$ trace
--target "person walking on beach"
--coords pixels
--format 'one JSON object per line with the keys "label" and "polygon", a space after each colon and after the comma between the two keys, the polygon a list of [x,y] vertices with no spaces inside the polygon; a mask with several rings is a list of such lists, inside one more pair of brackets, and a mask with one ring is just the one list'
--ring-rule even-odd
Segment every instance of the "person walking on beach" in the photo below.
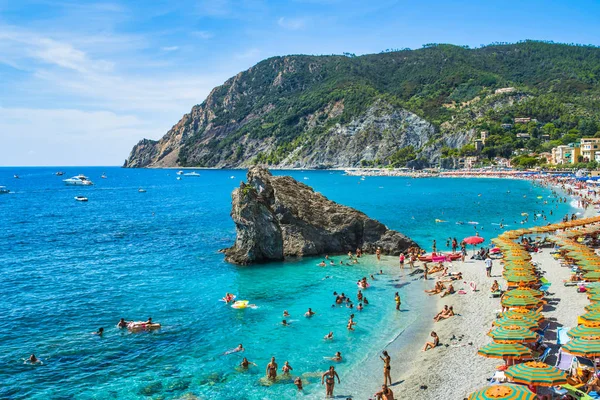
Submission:
{"label": "person walking on beach", "polygon": [[391,385],[392,381],[390,370],[391,370],[390,364],[391,358],[388,353],[385,349],[382,353],[383,357],[380,356],[380,358],[384,363],[384,368],[383,372],[384,376],[384,385],[388,385],[388,379]]}
{"label": "person walking on beach", "polygon": [[335,379],[337,376],[338,384],[341,383],[340,380],[339,376],[335,370],[334,366],[330,366],[328,371],[322,374],[322,386],[325,382],[326,386],[326,397],[333,397],[334,387],[335,383]]}
{"label": "person walking on beach", "polygon": [[400,310],[401,303],[401,299],[399,295],[399,292],[396,292],[395,295],[396,310]]}
{"label": "person walking on beach", "polygon": [[405,257],[404,253],[401,253],[399,257],[399,263],[401,268],[403,269],[404,267]]}
{"label": "person walking on beach", "polygon": [[486,273],[487,277],[491,277],[492,266],[493,264],[492,259],[491,259],[489,254],[488,254],[485,260],[486,269]]}

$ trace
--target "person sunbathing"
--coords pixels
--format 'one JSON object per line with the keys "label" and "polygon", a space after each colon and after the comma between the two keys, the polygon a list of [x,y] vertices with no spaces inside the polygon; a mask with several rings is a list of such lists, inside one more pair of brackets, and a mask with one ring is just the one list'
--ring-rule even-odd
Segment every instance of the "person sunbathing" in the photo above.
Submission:
{"label": "person sunbathing", "polygon": [[447,280],[443,280],[439,282],[445,283],[452,282],[458,280],[462,280],[463,278],[462,273],[460,272],[456,275],[452,275],[448,276],[449,279]]}
{"label": "person sunbathing", "polygon": [[445,288],[445,287],[440,281],[436,282],[434,289],[429,290],[425,290],[425,292],[431,294],[429,295],[434,295],[442,292]]}
{"label": "person sunbathing", "polygon": [[498,292],[499,290],[499,285],[497,281],[498,280],[494,280],[494,281],[491,287],[491,292]]}
{"label": "person sunbathing", "polygon": [[448,295],[454,294],[455,292],[454,288],[452,284],[450,284],[447,289],[441,296],[442,297],[444,297]]}
{"label": "person sunbathing", "polygon": [[429,274],[431,274],[439,272],[444,270],[443,265],[444,264],[440,263],[439,264],[429,270]]}
{"label": "person sunbathing", "polygon": [[392,391],[386,384],[382,385],[382,390],[379,392],[375,393],[375,396],[377,400],[394,400],[394,396]]}
{"label": "person sunbathing", "polygon": [[426,351],[430,349],[432,349],[438,346],[439,344],[439,338],[436,332],[432,331],[430,335],[433,339],[433,341],[431,342],[426,342],[426,343],[422,351]]}
{"label": "person sunbathing", "polygon": [[455,315],[454,311],[453,310],[453,306],[450,306],[446,312],[443,312],[434,319],[435,322],[438,322],[443,319],[447,319]]}
{"label": "person sunbathing", "polygon": [[596,391],[596,392],[600,391],[600,379],[596,374],[592,375],[592,379],[587,383],[586,388],[586,393],[588,394],[592,391]]}
{"label": "person sunbathing", "polygon": [[448,305],[444,305],[444,307],[438,314],[437,313],[433,319],[436,320],[436,318],[437,318],[441,315],[447,312],[448,312]]}

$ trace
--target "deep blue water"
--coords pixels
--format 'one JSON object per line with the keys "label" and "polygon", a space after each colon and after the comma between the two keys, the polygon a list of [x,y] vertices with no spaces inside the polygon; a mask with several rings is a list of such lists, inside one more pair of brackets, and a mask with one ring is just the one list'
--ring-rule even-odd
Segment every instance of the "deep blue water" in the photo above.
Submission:
{"label": "deep blue water", "polygon": [[[242,268],[225,263],[218,250],[232,244],[236,232],[229,216],[231,191],[244,177],[244,171],[199,171],[202,177],[176,180],[175,171],[85,167],[64,169],[64,177],[53,176],[59,168],[0,168],[0,183],[14,192],[0,197],[0,399],[67,399],[206,398],[234,399],[296,398],[296,388],[286,379],[268,387],[261,378],[269,358],[275,355],[280,366],[287,359],[294,369],[292,375],[305,378],[305,398],[323,398],[324,390],[315,377],[331,363],[324,358],[340,350],[345,360],[337,366],[343,382],[335,391],[346,396],[373,392],[379,382],[380,368],[367,368],[381,349],[435,303],[422,294],[423,287],[398,269],[394,258],[380,262],[369,256],[356,266],[319,268],[317,258]],[[406,234],[428,249],[435,238],[443,250],[446,238],[472,236],[476,230],[487,239],[497,236],[502,218],[510,229],[520,225],[522,211],[530,214],[529,225],[533,225],[532,215],[543,210],[553,222],[571,210],[567,204],[554,204],[549,191],[523,181],[488,179],[417,179],[368,177],[364,180],[328,171],[274,172],[291,175],[338,202],[356,208]],[[355,318],[358,323],[355,333],[345,328],[351,310],[332,306],[334,290],[356,296],[356,280],[381,269],[385,272],[365,293],[371,304]],[[150,316],[164,326],[156,332],[131,334],[114,328],[120,317],[130,320],[144,320]],[[257,309],[235,310],[218,301],[227,290],[258,305]],[[66,187],[61,180],[82,172],[97,184],[92,187]],[[235,368],[243,355],[259,365],[245,373]],[[405,312],[396,313],[392,297],[399,285]],[[23,362],[33,352],[44,362],[33,367]],[[243,342],[246,352],[223,356],[225,351]],[[283,309],[291,313],[289,328],[281,325]],[[359,368],[365,368],[361,381],[348,382]],[[309,306],[318,314],[309,320],[301,316]],[[91,334],[101,326],[107,330],[102,338]],[[75,202],[75,195],[87,195],[89,203]],[[322,340],[328,331],[334,331],[334,341]],[[457,225],[456,221],[477,221],[479,225]],[[141,186],[148,192],[137,193]]]}

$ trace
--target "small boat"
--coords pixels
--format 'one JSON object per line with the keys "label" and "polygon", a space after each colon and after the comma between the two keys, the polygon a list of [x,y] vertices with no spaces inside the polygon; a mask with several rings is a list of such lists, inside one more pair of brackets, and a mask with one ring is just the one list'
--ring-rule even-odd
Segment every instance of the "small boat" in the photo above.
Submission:
{"label": "small boat", "polygon": [[7,194],[11,192],[4,186],[0,186],[0,194]]}
{"label": "small boat", "polygon": [[59,171],[54,174],[57,176],[63,176],[64,174],[64,172],[60,171]]}
{"label": "small boat", "polygon": [[181,177],[178,177],[175,179],[180,180],[181,180]]}
{"label": "small boat", "polygon": [[146,193],[146,190],[142,188],[139,188],[138,191],[140,193]]}
{"label": "small boat", "polygon": [[184,171],[182,170],[179,171],[175,174],[179,175],[183,175],[184,173]]}
{"label": "small boat", "polygon": [[200,174],[194,171],[195,172],[185,173],[182,175],[186,176],[195,177],[199,177],[200,175]]}
{"label": "small boat", "polygon": [[14,177],[15,179],[19,179],[20,178],[19,175],[15,174]]}
{"label": "small boat", "polygon": [[83,202],[87,202],[88,200],[88,198],[83,196],[76,196],[73,198],[77,201]]}
{"label": "small boat", "polygon": [[63,183],[64,181],[66,185],[71,185],[88,186],[93,185],[93,182],[90,180],[85,176],[80,174],[74,177],[63,180]]}
{"label": "small boat", "polygon": [[102,179],[106,179],[107,177],[104,172],[101,176]]}

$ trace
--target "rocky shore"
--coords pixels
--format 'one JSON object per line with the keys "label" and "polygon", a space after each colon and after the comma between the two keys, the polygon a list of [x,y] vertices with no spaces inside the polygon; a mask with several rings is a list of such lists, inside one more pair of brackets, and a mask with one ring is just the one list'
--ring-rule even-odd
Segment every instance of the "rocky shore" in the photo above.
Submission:
{"label": "rocky shore", "polygon": [[412,246],[418,246],[411,239],[356,210],[333,202],[310,187],[287,176],[273,176],[266,168],[254,167],[247,172],[247,183],[243,183],[233,191],[231,215],[236,225],[236,241],[232,247],[224,250],[227,261],[238,264],[246,264],[285,259],[283,258],[327,254],[343,254],[360,248],[365,253],[375,253],[378,247],[384,255],[398,255]]}

